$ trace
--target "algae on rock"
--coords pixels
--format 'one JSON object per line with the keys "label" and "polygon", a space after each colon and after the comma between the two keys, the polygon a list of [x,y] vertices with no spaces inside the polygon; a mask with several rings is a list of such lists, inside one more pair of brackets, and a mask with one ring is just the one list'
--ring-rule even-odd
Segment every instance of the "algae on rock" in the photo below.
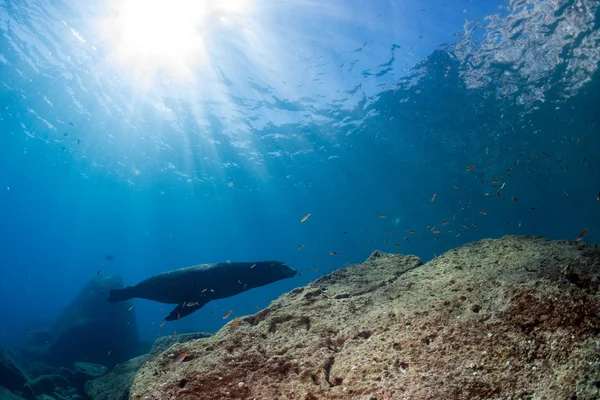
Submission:
{"label": "algae on rock", "polygon": [[[130,395],[132,400],[191,399],[219,400],[228,398],[251,399],[426,399],[504,399],[509,398],[596,399],[600,397],[600,246],[572,241],[552,241],[537,237],[508,236],[501,239],[473,242],[450,251],[423,265],[417,257],[375,253],[364,263],[341,269],[281,297],[261,312],[241,319],[236,329],[226,326],[212,337],[173,346],[169,351],[146,363],[137,374]],[[174,360],[183,352],[188,354],[181,364]]]}

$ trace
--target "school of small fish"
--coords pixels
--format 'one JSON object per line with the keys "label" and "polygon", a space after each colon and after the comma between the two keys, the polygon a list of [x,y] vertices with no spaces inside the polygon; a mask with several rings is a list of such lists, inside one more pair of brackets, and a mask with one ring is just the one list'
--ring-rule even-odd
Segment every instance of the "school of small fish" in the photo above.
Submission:
{"label": "school of small fish", "polygon": [[[568,158],[552,156],[549,152],[535,152],[528,158],[523,154],[518,154],[516,160],[504,166],[505,176],[498,175],[491,177],[487,176],[485,167],[489,167],[492,163],[501,161],[501,156],[497,156],[488,160],[483,167],[480,163],[468,165],[465,169],[468,175],[482,185],[485,189],[478,194],[491,199],[497,199],[514,203],[513,207],[524,207],[520,204],[525,203],[525,209],[531,212],[538,210],[537,204],[541,203],[539,195],[534,201],[530,196],[517,193],[512,189],[513,185],[507,185],[508,180],[521,169],[528,176],[532,177],[534,186],[539,189],[543,187],[539,182],[539,178],[548,175],[548,181],[552,182],[551,174],[558,170],[565,174],[570,167]],[[470,187],[465,199],[459,200],[455,212],[439,222],[438,224],[425,226],[425,232],[429,232],[434,235],[432,239],[437,241],[444,238],[444,233],[449,233],[451,237],[460,238],[462,233],[472,233],[476,229],[480,229],[478,223],[485,227],[485,221],[483,217],[489,218],[489,210],[476,210],[469,213],[474,194],[475,187]],[[400,240],[394,238],[398,235],[407,243],[411,243],[409,236],[414,235],[417,239],[423,236],[423,230],[414,227],[403,229],[404,236],[394,228],[398,223],[393,217],[388,220],[388,214],[376,214],[377,219],[388,221],[383,224],[394,223],[385,239],[380,239],[383,243],[387,243],[390,237],[389,250],[402,248]],[[433,193],[429,199],[430,204],[435,202],[434,209],[457,199],[448,199],[443,194]],[[546,161],[555,161],[558,165],[557,170],[548,165],[543,173],[537,172],[535,160]],[[382,247],[376,239],[364,244],[362,251],[367,253]],[[237,317],[232,320],[229,328],[230,332],[236,331],[241,319]],[[579,243],[589,232],[588,228],[584,228],[574,240]],[[449,185],[459,193],[465,192],[464,186],[470,186],[463,183],[462,185],[454,184]],[[338,257],[344,253],[338,249],[330,249],[325,249],[331,256]],[[317,254],[312,270],[318,274],[322,274],[318,266],[319,258]],[[595,172],[597,168],[588,162],[588,158],[584,157],[582,164],[587,168],[592,168]],[[189,355],[185,353],[175,359],[176,364],[182,363]],[[310,244],[301,243],[296,245],[298,250],[314,247]],[[330,235],[326,235],[323,242],[317,242],[316,247],[331,241]],[[300,224],[306,222],[312,214],[307,212],[300,220]],[[332,258],[326,264],[324,270],[329,271],[333,269]],[[561,189],[565,197],[571,198],[573,194],[567,189]],[[199,306],[199,302],[186,302],[183,307]],[[234,310],[229,310],[221,318],[226,321],[231,315]],[[309,271],[309,267],[304,267],[303,271],[299,271],[296,276],[301,277],[303,272]],[[343,266],[348,266],[352,257],[346,257]],[[475,222],[469,219],[478,215],[482,219]],[[458,296],[458,302],[467,301],[465,296]],[[596,196],[596,201],[600,202],[600,191]],[[471,217],[458,218],[462,213]],[[349,235],[353,233],[345,230],[342,234]],[[516,225],[520,229],[523,223],[519,221]],[[344,244],[338,242],[337,247],[343,248]],[[590,160],[597,161],[597,156],[592,156]],[[106,259],[112,261],[113,257],[109,254]],[[211,288],[204,288],[201,293],[207,292]],[[491,151],[487,148],[485,154],[489,156]],[[368,232],[367,226],[362,228],[363,232]],[[256,264],[252,264],[249,269],[255,268]],[[511,220],[506,220],[507,225],[511,224]],[[434,258],[438,257],[438,253],[433,253]],[[159,326],[163,326],[166,322],[162,321]],[[256,304],[257,310],[262,307]],[[580,143],[578,137],[575,143]],[[579,190],[572,193],[579,194]],[[517,195],[522,198],[518,200]]]}

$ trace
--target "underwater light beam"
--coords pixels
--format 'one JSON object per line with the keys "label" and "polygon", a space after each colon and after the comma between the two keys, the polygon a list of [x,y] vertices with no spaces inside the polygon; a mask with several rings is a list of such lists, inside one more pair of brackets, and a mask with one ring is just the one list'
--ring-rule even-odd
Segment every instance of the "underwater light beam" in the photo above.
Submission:
{"label": "underwater light beam", "polygon": [[200,1],[192,0],[111,0],[105,17],[100,20],[99,27],[100,35],[110,43],[109,57],[130,73],[138,83],[150,84],[158,72],[165,72],[174,79],[186,81],[195,79],[195,68],[208,63],[207,41],[211,28],[217,24],[234,23],[251,11],[251,0]]}

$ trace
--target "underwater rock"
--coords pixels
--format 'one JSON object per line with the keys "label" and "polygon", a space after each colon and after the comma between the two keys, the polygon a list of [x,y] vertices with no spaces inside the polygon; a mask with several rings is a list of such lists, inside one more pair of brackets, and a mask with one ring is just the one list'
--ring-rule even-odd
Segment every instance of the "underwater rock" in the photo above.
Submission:
{"label": "underwater rock", "polygon": [[23,398],[17,395],[5,388],[1,386],[0,387],[0,399],[5,400],[24,400]]}
{"label": "underwater rock", "polygon": [[167,336],[158,338],[154,343],[150,353],[130,360],[118,366],[114,369],[109,374],[97,379],[85,383],[85,393],[93,400],[128,400],[130,388],[137,372],[143,365],[147,361],[159,355],[170,348],[174,344],[188,342],[192,340],[209,337],[210,334],[202,332],[194,333],[180,334],[176,336]]}
{"label": "underwater rock", "polygon": [[28,379],[23,371],[16,363],[10,354],[0,345],[0,386],[12,391],[21,389]]}
{"label": "underwater rock", "polygon": [[55,390],[59,388],[66,389],[70,389],[70,384],[68,380],[63,376],[59,375],[43,375],[29,381],[25,386],[31,389],[32,392],[38,397],[43,394],[47,394],[51,395]]}
{"label": "underwater rock", "polygon": [[105,300],[109,290],[123,287],[121,277],[106,275],[100,275],[91,280],[80,292],[76,297],[61,313],[48,337],[53,338],[50,344],[38,356],[53,365],[70,366],[75,362],[83,361],[100,364],[115,364],[141,354],[136,324],[135,313],[127,303],[117,304],[109,304]]}
{"label": "underwater rock", "polygon": [[172,346],[177,343],[183,343],[198,339],[210,337],[211,334],[204,332],[198,332],[192,333],[179,334],[175,336],[163,336],[155,340],[150,353],[150,357],[153,358],[157,356],[161,353],[168,349]]}
{"label": "underwater rock", "polygon": [[423,265],[417,257],[375,252],[365,263],[338,270],[281,297],[259,313],[241,319],[235,328],[231,322],[210,338],[175,345],[143,366],[138,373],[131,389],[131,400],[188,399],[220,400],[225,398],[266,399],[294,398],[303,400],[330,399],[498,399],[502,398],[595,399],[600,398],[600,246],[572,241],[551,241],[543,238],[508,236],[497,240],[488,239],[467,244],[444,254]]}
{"label": "underwater rock", "polygon": [[87,381],[84,386],[85,392],[90,399],[95,400],[127,400],[129,397],[129,392],[135,376],[137,372],[149,358],[147,354],[135,358],[119,365],[108,374],[93,380]]}
{"label": "underwater rock", "polygon": [[104,375],[108,372],[108,368],[102,365],[83,362],[75,362],[74,367],[75,371],[86,380],[98,378]]}

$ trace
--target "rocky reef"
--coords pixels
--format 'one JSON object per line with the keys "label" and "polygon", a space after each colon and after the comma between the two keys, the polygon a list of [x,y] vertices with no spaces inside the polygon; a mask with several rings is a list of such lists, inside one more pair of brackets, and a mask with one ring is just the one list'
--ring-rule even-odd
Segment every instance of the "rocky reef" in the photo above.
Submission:
{"label": "rocky reef", "polygon": [[[0,399],[83,400],[88,397],[96,400],[127,399],[136,372],[146,360],[150,360],[174,344],[209,336],[205,333],[182,334],[175,337],[161,337],[153,343],[143,343],[138,340],[135,313],[128,304],[109,304],[104,301],[109,289],[122,287],[121,277],[105,275],[96,277],[86,284],[72,302],[65,308],[52,326],[27,332],[17,345],[9,349],[0,346]],[[109,372],[105,365],[113,365],[118,362],[120,366]],[[136,356],[133,360],[122,362]]]}
{"label": "rocky reef", "polygon": [[474,242],[450,251],[425,264],[416,257],[376,252],[362,264],[341,269],[279,298],[263,311],[228,324],[211,338],[176,344],[144,364],[136,375],[130,395],[131,400],[189,399],[219,400],[226,399],[363,399],[367,400],[420,399],[600,399],[600,246],[572,241],[552,241],[537,237],[508,237]]}

